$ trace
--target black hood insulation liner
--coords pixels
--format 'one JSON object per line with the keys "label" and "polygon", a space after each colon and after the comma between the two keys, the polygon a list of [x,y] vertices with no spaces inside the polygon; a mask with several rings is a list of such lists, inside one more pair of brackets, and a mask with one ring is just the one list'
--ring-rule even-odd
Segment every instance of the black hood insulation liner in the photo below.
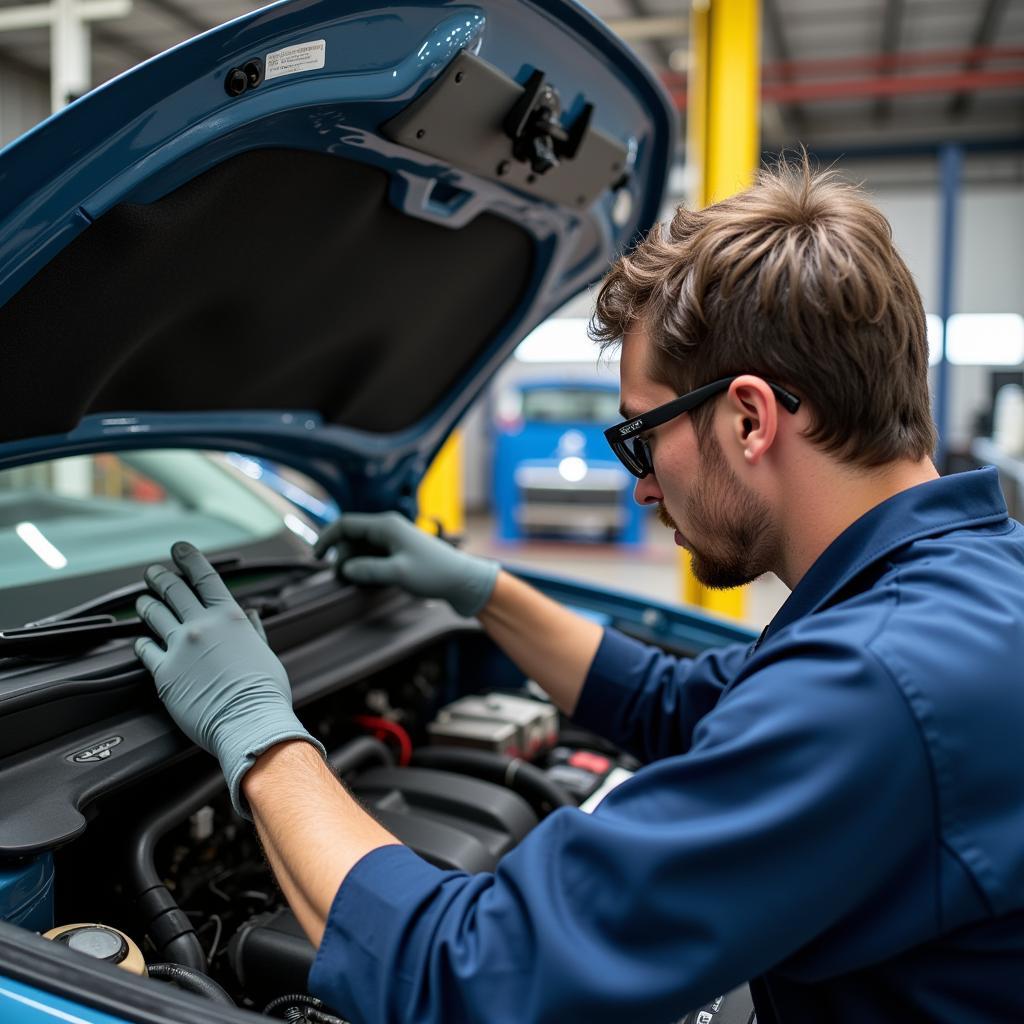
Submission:
{"label": "black hood insulation liner", "polygon": [[487,213],[456,230],[407,216],[389,204],[389,176],[378,169],[326,154],[269,148],[235,156],[152,204],[120,204],[101,216],[0,310],[0,379],[17,383],[0,393],[0,441],[69,431],[87,414],[131,410],[167,411],[317,409],[326,420],[376,433],[409,428],[439,402],[520,302],[532,274],[533,242],[523,228]]}

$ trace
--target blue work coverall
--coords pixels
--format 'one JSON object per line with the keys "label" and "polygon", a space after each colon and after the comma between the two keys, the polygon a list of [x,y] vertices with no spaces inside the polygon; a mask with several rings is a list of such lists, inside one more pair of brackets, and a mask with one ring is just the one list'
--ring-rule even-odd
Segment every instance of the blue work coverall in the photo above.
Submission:
{"label": "blue work coverall", "polygon": [[363,857],[339,888],[309,981],[310,990],[358,1022],[664,1024],[750,978],[760,1024],[874,1024],[919,1021],[971,1024],[1024,1021],[1024,526],[1009,518],[994,469],[984,469],[931,481],[888,499],[849,527],[816,561],[757,643],[723,648],[680,660],[608,630],[590,669],[574,718],[640,757],[647,764],[590,815],[566,808],[549,816],[489,875],[437,870],[404,847],[384,847]]}

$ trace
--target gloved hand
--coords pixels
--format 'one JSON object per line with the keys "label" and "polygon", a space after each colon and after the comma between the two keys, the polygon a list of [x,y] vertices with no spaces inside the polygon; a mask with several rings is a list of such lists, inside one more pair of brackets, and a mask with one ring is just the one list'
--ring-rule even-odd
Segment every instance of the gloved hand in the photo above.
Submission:
{"label": "gloved hand", "polygon": [[[486,604],[491,596],[500,567],[497,562],[460,552],[445,541],[427,534],[397,512],[368,514],[344,513],[322,532],[314,548],[315,557],[321,558],[331,546],[337,546],[339,574],[352,581],[360,583],[397,585],[418,596],[444,598],[459,613],[466,616],[476,615]],[[383,549],[379,557],[361,555],[358,548],[367,544]]]}
{"label": "gloved hand", "polygon": [[136,640],[135,653],[155,678],[157,693],[182,731],[220,761],[235,809],[245,818],[251,817],[240,792],[241,779],[262,752],[287,739],[306,739],[326,757],[323,746],[310,735],[293,713],[290,684],[283,666],[206,558],[191,543],[177,542],[170,551],[181,576],[160,565],[152,565],[145,571],[145,580],[156,597],[144,595],[135,603],[138,613],[162,643],[146,638]]}

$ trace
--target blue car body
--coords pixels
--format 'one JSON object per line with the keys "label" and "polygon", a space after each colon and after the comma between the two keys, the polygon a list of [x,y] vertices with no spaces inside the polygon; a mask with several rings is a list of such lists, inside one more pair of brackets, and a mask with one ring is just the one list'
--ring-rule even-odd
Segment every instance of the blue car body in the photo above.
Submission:
{"label": "blue car body", "polygon": [[[674,109],[641,62],[581,5],[563,0],[402,1],[385,9],[361,1],[283,0],[188,41],[89,93],[0,152],[0,472],[76,455],[158,448],[208,449],[289,467],[319,484],[340,509],[415,511],[416,484],[451,430],[525,334],[588,284],[655,220],[674,147]],[[60,664],[0,663],[3,790],[0,833],[0,1021],[22,1024],[44,1021],[251,1021],[252,1016],[75,956],[29,933],[50,923],[51,855],[67,860],[98,828],[84,813],[108,793],[194,757],[194,750],[142,696],[134,710],[131,695],[145,680],[117,642]],[[563,581],[533,580],[567,603],[661,641],[694,651],[747,634],[688,613]],[[554,168],[529,147],[550,140],[534,106],[523,112],[536,71],[559,90],[560,108],[545,123],[567,146]],[[323,681],[292,666],[297,708],[315,698]],[[271,643],[289,648],[281,623],[311,629],[309,615],[266,619]],[[29,769],[56,772],[62,779],[29,800]],[[55,722],[75,710],[80,716],[64,737]],[[465,628],[445,619],[438,637]],[[116,725],[119,747],[104,738]]]}
{"label": "blue car body", "polygon": [[280,465],[266,460],[249,457],[230,452],[227,456],[228,461],[242,472],[251,478],[259,481],[292,504],[319,528],[325,526],[336,518],[339,513],[337,505],[334,501],[312,492],[309,486],[302,486],[283,472]]}

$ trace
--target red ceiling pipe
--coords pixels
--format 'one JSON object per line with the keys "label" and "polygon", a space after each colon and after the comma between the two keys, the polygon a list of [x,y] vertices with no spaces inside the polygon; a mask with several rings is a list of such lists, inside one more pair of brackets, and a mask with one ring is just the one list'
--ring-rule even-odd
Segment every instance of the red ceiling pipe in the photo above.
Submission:
{"label": "red ceiling pipe", "polygon": [[[865,55],[843,58],[778,62],[764,65],[762,72],[762,82],[784,81],[788,83],[820,75],[833,76],[847,72],[868,71],[886,71],[906,68],[939,67],[955,66],[959,70],[966,66],[976,67],[981,64],[1013,60],[1024,61],[1024,47],[977,47],[964,49]],[[666,71],[662,77],[667,85],[685,86],[685,73]]]}
{"label": "red ceiling pipe", "polygon": [[[886,76],[835,81],[783,82],[766,84],[761,89],[762,100],[783,103],[810,103],[870,97],[887,97],[915,94],[944,94],[999,89],[1024,88],[1024,69],[1009,71],[969,71],[953,74],[904,77]],[[677,106],[683,108],[686,103],[686,89],[669,82],[665,82]]]}
{"label": "red ceiling pipe", "polygon": [[954,74],[903,76],[886,76],[835,81],[785,82],[766,84],[762,89],[762,98],[767,101],[792,103],[870,97],[887,97],[916,94],[975,92],[980,90],[1024,88],[1024,69],[1006,71],[966,71]]}
{"label": "red ceiling pipe", "polygon": [[974,66],[995,62],[1012,61],[1024,61],[1024,47],[977,47],[965,49],[864,55],[845,58],[778,62],[763,66],[763,79],[791,80],[819,75],[832,76],[848,72],[867,71],[886,71],[925,67]]}

